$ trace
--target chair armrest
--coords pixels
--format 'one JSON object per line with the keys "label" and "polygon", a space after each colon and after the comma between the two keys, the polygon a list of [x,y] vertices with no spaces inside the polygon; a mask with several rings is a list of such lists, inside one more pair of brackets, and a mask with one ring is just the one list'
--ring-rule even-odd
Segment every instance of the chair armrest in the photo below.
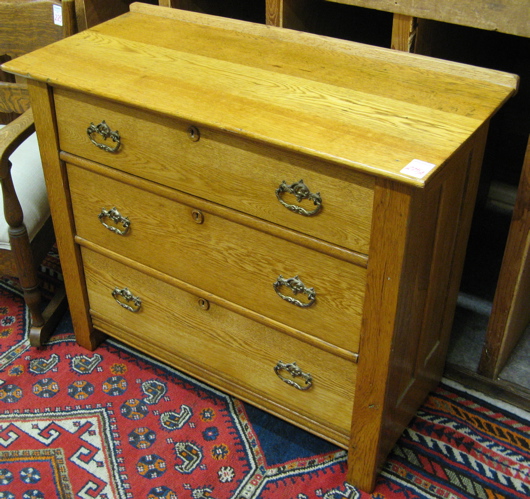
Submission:
{"label": "chair armrest", "polygon": [[28,109],[26,112],[5,126],[0,131],[0,178],[4,178],[8,175],[11,166],[9,160],[11,155],[23,141],[27,139],[35,130],[32,110]]}
{"label": "chair armrest", "polygon": [[9,113],[13,112],[19,114],[21,114],[28,110],[30,106],[29,92],[27,86],[18,83],[6,82],[0,81],[0,113]]}

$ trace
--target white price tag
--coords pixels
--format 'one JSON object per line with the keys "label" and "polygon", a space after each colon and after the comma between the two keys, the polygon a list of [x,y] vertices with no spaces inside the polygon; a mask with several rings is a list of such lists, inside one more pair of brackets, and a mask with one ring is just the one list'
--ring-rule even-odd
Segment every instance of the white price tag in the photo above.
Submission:
{"label": "white price tag", "polygon": [[59,26],[63,26],[62,11],[62,7],[59,5],[55,5],[54,3],[53,8],[53,16],[54,24]]}
{"label": "white price tag", "polygon": [[417,178],[422,178],[433,169],[437,165],[416,159],[414,159],[406,166],[401,170],[401,173]]}

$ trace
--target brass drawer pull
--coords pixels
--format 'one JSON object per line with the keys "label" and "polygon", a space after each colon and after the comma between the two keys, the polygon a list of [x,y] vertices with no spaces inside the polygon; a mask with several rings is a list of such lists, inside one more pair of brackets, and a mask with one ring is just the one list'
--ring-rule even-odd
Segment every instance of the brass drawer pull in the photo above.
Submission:
{"label": "brass drawer pull", "polygon": [[[322,208],[322,199],[319,193],[312,194],[302,179],[299,181],[289,186],[284,180],[276,190],[276,194],[277,198],[281,204],[291,211],[304,216],[313,216],[318,214]],[[283,193],[288,193],[295,196],[299,204],[304,199],[312,201],[316,208],[310,211],[309,211],[302,207],[293,204],[289,204],[284,201],[282,197]]]}
{"label": "brass drawer pull", "polygon": [[[92,143],[103,150],[107,152],[113,153],[117,152],[121,144],[121,140],[120,135],[118,131],[112,131],[104,120],[99,124],[95,126],[92,122],[87,129],[87,133]],[[116,144],[113,148],[107,145],[96,141],[93,136],[94,134],[98,134],[105,140],[110,139]]]}
{"label": "brass drawer pull", "polygon": [[[313,383],[311,374],[305,373],[297,366],[296,362],[291,363],[287,364],[279,360],[277,364],[274,368],[275,373],[280,379],[289,385],[294,387],[299,390],[304,391],[310,389]],[[300,384],[291,378],[303,378],[303,384]],[[286,372],[290,375],[290,377],[286,377],[282,374]]]}
{"label": "brass drawer pull", "polygon": [[[113,209],[107,210],[103,207],[98,217],[98,218],[103,226],[112,232],[122,236],[126,235],[129,229],[131,223],[128,217],[123,217],[118,211],[116,207],[111,208]],[[124,229],[120,229],[114,225],[110,225],[104,221],[106,220],[110,220],[117,225],[121,225]]]}
{"label": "brass drawer pull", "polygon": [[[286,279],[279,275],[273,286],[277,294],[284,300],[299,307],[306,308],[314,304],[316,300],[316,291],[312,288],[307,288],[299,278],[298,276]],[[301,293],[306,295],[309,301],[307,302],[303,302],[290,296],[285,295],[280,291],[282,287],[286,287],[290,289],[295,296]]]}
{"label": "brass drawer pull", "polygon": [[128,288],[119,289],[117,287],[113,290],[112,295],[113,297],[119,305],[128,310],[135,313],[139,311],[141,307],[142,303],[141,299],[130,292]]}

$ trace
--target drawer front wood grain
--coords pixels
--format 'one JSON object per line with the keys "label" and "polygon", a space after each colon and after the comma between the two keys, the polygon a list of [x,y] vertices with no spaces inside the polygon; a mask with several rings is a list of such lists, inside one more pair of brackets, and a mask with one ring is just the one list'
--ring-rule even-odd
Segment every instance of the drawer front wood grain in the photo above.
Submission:
{"label": "drawer front wood grain", "polygon": [[[357,352],[363,303],[366,269],[229,220],[205,211],[198,199],[196,206],[188,206],[76,166],[67,165],[77,234],[82,238],[251,310],[352,352]],[[295,299],[305,305],[311,301],[307,293],[296,293],[283,284],[276,290],[273,286],[280,276],[288,280],[297,276],[309,288],[313,288],[317,295],[312,306],[301,307],[287,301],[279,295]],[[121,216],[130,219],[130,227],[124,237],[107,229],[102,223],[112,226],[109,217],[99,218],[102,208],[109,210],[116,207]]]}
{"label": "drawer front wood grain", "polygon": [[[269,146],[241,139],[234,135],[201,128],[188,132],[190,124],[65,91],[55,90],[55,97],[60,143],[62,150],[124,171],[258,217],[364,254],[368,253],[374,185],[373,178],[304,156],[291,154]],[[120,144],[116,152],[107,152],[92,143],[86,131],[91,124],[99,125],[103,120],[112,131],[120,132]],[[287,192],[278,194],[286,205],[303,208],[308,212],[319,211],[314,216],[304,216],[283,205],[275,193],[283,184],[290,187],[302,179],[310,194],[319,195],[322,204],[315,204],[314,197],[297,197]],[[101,135],[93,133],[91,138],[112,148],[118,144],[109,138],[105,143]]]}
{"label": "drawer front wood grain", "polygon": [[[207,307],[201,299],[83,247],[82,252],[91,312],[124,331],[120,339],[134,345],[142,342],[144,352],[177,365],[179,358],[259,395],[261,401],[270,400],[276,405],[285,407],[299,423],[305,419],[313,420],[347,435],[350,427],[354,393],[356,365],[250,320],[214,304]],[[312,386],[306,390],[300,390],[281,380],[274,370],[279,360],[288,363],[296,362],[301,371],[312,376]],[[116,302],[112,295],[114,288],[126,288],[142,301],[138,312],[131,312]],[[293,381],[303,387],[307,386],[301,377],[294,377]],[[281,376],[290,379],[286,372],[280,371]]]}

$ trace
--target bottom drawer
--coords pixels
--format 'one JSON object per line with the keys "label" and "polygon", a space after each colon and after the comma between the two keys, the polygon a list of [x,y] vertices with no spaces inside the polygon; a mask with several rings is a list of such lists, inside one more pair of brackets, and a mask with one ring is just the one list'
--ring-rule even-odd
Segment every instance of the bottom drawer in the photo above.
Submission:
{"label": "bottom drawer", "polygon": [[[353,407],[356,367],[354,363],[308,344],[178,288],[83,247],[82,251],[91,312],[98,327],[113,336],[243,399],[247,400],[341,445],[347,445]],[[112,291],[126,289],[141,300],[141,304],[125,300],[126,291],[115,296],[124,305],[118,304]],[[292,374],[294,361],[304,374]],[[280,366],[280,360],[289,366]],[[132,311],[122,306],[129,305]]]}

